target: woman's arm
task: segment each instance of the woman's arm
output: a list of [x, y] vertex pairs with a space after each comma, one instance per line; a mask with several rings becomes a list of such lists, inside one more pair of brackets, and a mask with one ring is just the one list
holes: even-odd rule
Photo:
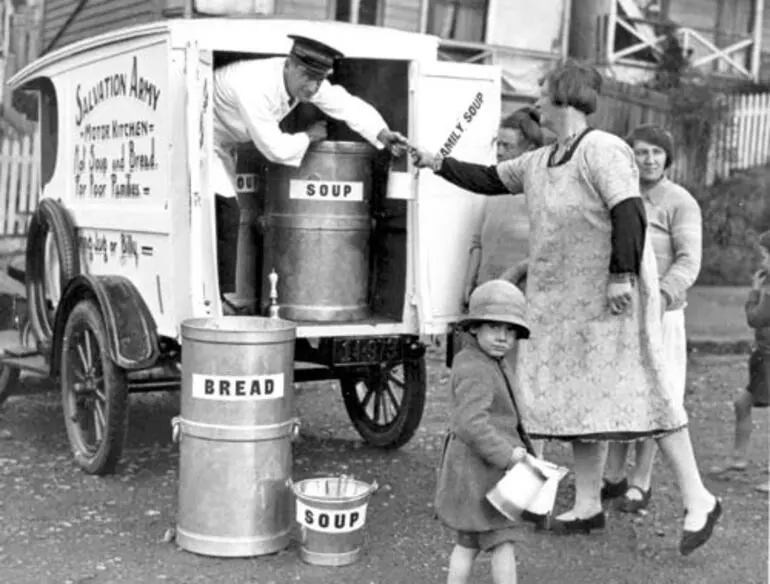
[[451, 158], [442, 158], [437, 163], [435, 173], [439, 176], [461, 188], [480, 194], [491, 195], [501, 195], [510, 193], [499, 177], [496, 166], [487, 166], [461, 161]]
[[609, 210], [612, 229], [611, 240], [611, 252], [609, 269], [611, 281], [624, 282], [639, 274], [645, 241], [647, 221], [643, 203], [639, 190], [639, 177], [632, 150], [621, 139], [603, 132], [595, 131], [586, 136], [585, 160], [585, 171], [588, 179]]
[[646, 230], [646, 215], [642, 199], [637, 197], [625, 199], [609, 210], [612, 229], [611, 236], [611, 249], [609, 270], [614, 280], [621, 281], [639, 274], [645, 242]]
[[670, 301], [670, 308], [682, 305], [685, 299], [686, 291], [694, 284], [700, 270], [702, 250], [702, 221], [700, 208], [695, 200], [688, 194], [679, 201], [674, 210], [670, 232], [671, 242], [674, 255], [674, 261], [661, 279], [660, 284], [661, 291]]

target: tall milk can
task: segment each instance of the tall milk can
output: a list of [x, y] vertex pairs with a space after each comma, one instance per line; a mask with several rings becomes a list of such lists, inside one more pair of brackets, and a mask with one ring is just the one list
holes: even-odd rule
[[235, 303], [241, 307], [253, 307], [254, 314], [259, 303], [259, 295], [261, 290], [260, 281], [263, 242], [259, 221], [263, 206], [263, 197], [259, 194], [262, 190], [263, 172], [265, 159], [252, 144], [239, 146], [236, 165], [236, 191], [240, 208], [240, 218], [237, 249], [236, 288]]
[[189, 551], [210, 556], [244, 557], [272, 553], [288, 547], [293, 519], [290, 475], [292, 466], [291, 440], [298, 427], [293, 415], [293, 373], [295, 324], [278, 319], [239, 316], [213, 319], [191, 319], [182, 323], [182, 392], [180, 416], [174, 420], [174, 432], [180, 444], [178, 499], [177, 545]]
[[[364, 319], [369, 315], [368, 293], [370, 252], [369, 241], [372, 229], [371, 202], [373, 161], [376, 150], [367, 143], [323, 141], [311, 144], [299, 168], [275, 165], [266, 170], [265, 236], [264, 274], [275, 270], [278, 276], [277, 291], [281, 317], [295, 321], [342, 322]], [[263, 303], [269, 296], [269, 282], [263, 277]]]

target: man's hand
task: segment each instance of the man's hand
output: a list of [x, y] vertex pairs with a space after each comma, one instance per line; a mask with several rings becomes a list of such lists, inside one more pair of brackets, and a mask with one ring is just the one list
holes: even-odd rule
[[631, 306], [632, 300], [632, 287], [630, 274], [625, 277], [620, 277], [611, 275], [607, 290], [607, 298], [609, 307], [611, 312], [616, 315], [622, 314]]
[[411, 153], [413, 164], [419, 168], [432, 168], [434, 164], [435, 160], [435, 156], [426, 150], [415, 148], [411, 149]]
[[377, 139], [386, 146], [394, 157], [399, 157], [407, 151], [408, 147], [408, 139], [399, 132], [394, 132], [388, 129], [384, 129], [378, 134]]
[[308, 128], [306, 132], [310, 138], [310, 142], [312, 143], [325, 140], [328, 134], [327, 131], [327, 121], [318, 121], [313, 124]]

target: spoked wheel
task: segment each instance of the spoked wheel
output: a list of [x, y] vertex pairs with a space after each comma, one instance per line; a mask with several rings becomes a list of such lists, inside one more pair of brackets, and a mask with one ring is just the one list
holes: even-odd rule
[[114, 364], [108, 354], [107, 335], [100, 311], [92, 300], [82, 300], [74, 308], [68, 317], [63, 336], [60, 379], [66, 428], [75, 459], [86, 473], [100, 475], [112, 473], [120, 460], [127, 430], [128, 390], [125, 372]]
[[424, 357], [399, 363], [388, 363], [356, 370], [340, 379], [344, 403], [348, 414], [355, 428], [368, 443], [381, 448], [397, 448], [408, 442], [417, 430], [423, 414], [426, 394], [426, 375], [425, 362]]

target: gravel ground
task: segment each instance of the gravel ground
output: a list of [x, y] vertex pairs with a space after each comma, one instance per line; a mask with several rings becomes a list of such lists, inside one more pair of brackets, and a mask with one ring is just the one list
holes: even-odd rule
[[[383, 583], [428, 584], [444, 582], [451, 537], [433, 517], [431, 505], [437, 460], [447, 416], [446, 372], [435, 352], [429, 360], [429, 399], [423, 423], [414, 440], [397, 452], [375, 451], [363, 445], [347, 419], [335, 385], [328, 383], [305, 384], [299, 389], [297, 402], [303, 433], [294, 450], [294, 479], [344, 473], [381, 484], [370, 503], [364, 554], [356, 564], [341, 569], [307, 565], [299, 559], [297, 542], [279, 554], [248, 559], [219, 559], [193, 555], [164, 540], [167, 530], [176, 525], [178, 448], [171, 440], [170, 419], [178, 413], [178, 394], [132, 395], [131, 426], [124, 463], [115, 477], [89, 477], [74, 467], [69, 454], [58, 394], [34, 379], [26, 379], [22, 395], [12, 397], [0, 410], [0, 426], [13, 435], [0, 444], [0, 582], [20, 584], [109, 583], [239, 583], [280, 584], [291, 582], [355, 584]], [[603, 533], [565, 538], [523, 529], [518, 552], [520, 582], [699, 584], [767, 583], [768, 549], [768, 500], [751, 489], [756, 482], [767, 480], [768, 422], [766, 412], [758, 411], [752, 457], [755, 463], [745, 474], [707, 479], [709, 487], [724, 499], [725, 516], [709, 545], [686, 559], [677, 554], [683, 512], [669, 471], [660, 463], [656, 476], [651, 509], [645, 517], [630, 517], [611, 510], [608, 528]], [[688, 401], [696, 452], [704, 470], [721, 461], [730, 444], [732, 432], [731, 392], [746, 382], [745, 356], [694, 355], [691, 362]], [[545, 447], [548, 459], [569, 463], [568, 449], [556, 442]], [[571, 475], [560, 489], [558, 508], [566, 508], [572, 495]], [[481, 559], [476, 569], [477, 582], [490, 583], [488, 558]]]

